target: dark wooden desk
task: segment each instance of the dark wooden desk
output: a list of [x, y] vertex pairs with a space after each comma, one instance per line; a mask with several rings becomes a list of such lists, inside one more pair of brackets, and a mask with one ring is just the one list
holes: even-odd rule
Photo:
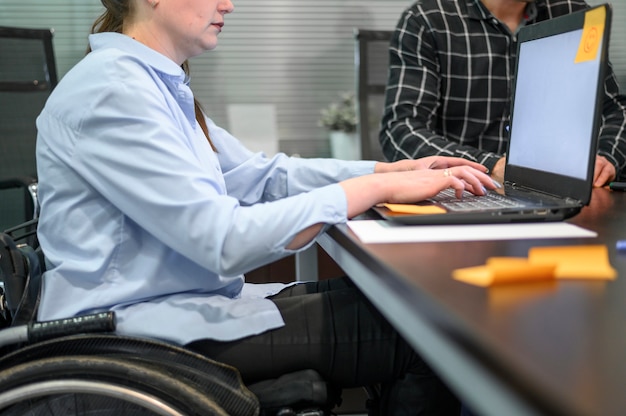
[[[324, 250], [335, 260], [394, 325], [470, 407], [480, 414], [498, 416], [531, 415], [595, 416], [626, 415], [626, 254], [615, 250], [616, 240], [626, 239], [626, 194], [597, 188], [593, 194], [591, 204], [569, 222], [598, 232], [598, 238], [429, 243], [362, 244], [345, 224], [333, 227], [318, 241]], [[483, 264], [491, 256], [526, 256], [529, 248], [536, 245], [605, 244], [609, 250], [611, 263], [619, 272], [615, 281], [565, 281], [480, 288], [452, 280], [452, 269]]]

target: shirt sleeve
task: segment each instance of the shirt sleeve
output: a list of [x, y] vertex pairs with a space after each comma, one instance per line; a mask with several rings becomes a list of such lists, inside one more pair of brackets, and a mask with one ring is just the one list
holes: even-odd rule
[[376, 161], [346, 161], [334, 159], [328, 159], [289, 157], [283, 153], [279, 153], [269, 159], [263, 152], [255, 153], [251, 152], [237, 139], [224, 129], [217, 126], [211, 119], [206, 118], [212, 140], [218, 150], [217, 155], [223, 172], [228, 194], [235, 197], [244, 205], [273, 201], [313, 190], [320, 187], [336, 183], [346, 179], [373, 173]]
[[616, 168], [616, 177], [621, 180], [626, 180], [626, 96], [620, 94], [617, 80], [610, 64], [608, 66], [608, 73], [605, 82], [605, 94], [602, 121], [599, 137], [599, 145], [598, 154], [607, 158]]
[[[101, 195], [108, 205], [104, 210], [118, 210], [126, 217], [169, 247], [207, 269], [224, 276], [236, 275], [290, 254], [285, 248], [300, 231], [314, 224], [334, 224], [346, 221], [347, 204], [343, 190], [334, 180], [317, 181], [321, 186], [303, 193], [307, 186], [292, 186], [289, 173], [280, 187], [290, 190], [284, 193], [274, 192], [274, 198], [250, 197], [259, 189], [272, 189], [270, 178], [277, 176], [276, 171], [283, 169], [289, 172], [300, 163], [286, 161], [283, 155], [271, 163], [264, 160], [256, 160], [253, 154], [243, 149], [219, 149], [222, 142], [216, 134], [219, 156], [224, 162], [225, 173], [199, 128], [192, 126], [178, 106], [164, 93], [136, 82], [122, 80], [107, 87], [89, 110], [89, 115], [80, 126], [80, 133], [69, 164]], [[239, 194], [233, 189], [237, 182], [234, 178], [240, 173], [240, 182], [252, 184]], [[354, 173], [363, 173], [374, 165], [362, 163]], [[255, 161], [264, 168], [252, 167]], [[261, 200], [272, 200], [265, 203], [255, 203]]]
[[430, 32], [429, 26], [424, 17], [416, 14], [410, 9], [405, 11], [399, 21], [391, 41], [389, 73], [380, 136], [380, 140], [383, 152], [388, 160], [413, 159], [433, 155], [457, 156], [475, 160], [491, 169], [501, 156], [493, 153], [480, 150], [472, 146], [461, 145], [435, 132], [435, 127], [441, 120], [436, 119], [441, 99], [439, 88], [441, 83], [441, 69], [438, 64], [437, 47]]

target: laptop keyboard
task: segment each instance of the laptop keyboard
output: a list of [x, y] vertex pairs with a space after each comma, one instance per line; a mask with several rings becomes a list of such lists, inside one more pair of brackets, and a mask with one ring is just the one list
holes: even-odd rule
[[450, 211], [469, 211], [485, 209], [496, 209], [522, 207], [523, 203], [495, 193], [490, 192], [483, 196], [478, 196], [466, 191], [463, 192], [462, 199], [456, 198], [454, 189], [449, 188], [442, 191], [430, 200], [439, 204]]

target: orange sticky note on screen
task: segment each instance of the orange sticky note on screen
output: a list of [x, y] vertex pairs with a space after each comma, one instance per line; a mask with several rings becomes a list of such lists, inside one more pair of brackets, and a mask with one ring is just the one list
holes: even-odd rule
[[575, 59], [575, 63], [579, 63], [583, 62], [596, 60], [598, 56], [598, 51], [601, 44], [604, 31], [606, 16], [606, 11], [604, 7], [599, 7], [586, 12], [585, 15], [583, 29], [579, 46]]

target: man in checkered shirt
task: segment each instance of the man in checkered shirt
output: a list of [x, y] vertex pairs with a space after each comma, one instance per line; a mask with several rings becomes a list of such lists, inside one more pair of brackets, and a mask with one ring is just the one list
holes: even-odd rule
[[[458, 156], [476, 161], [486, 166], [496, 180], [503, 181], [511, 92], [516, 55], [516, 32], [520, 27], [589, 7], [583, 0], [419, 0], [402, 14], [391, 42], [390, 53], [390, 67], [380, 139], [384, 156], [390, 161], [434, 155]], [[626, 175], [626, 97], [619, 94], [619, 86], [610, 64], [605, 84], [605, 101], [594, 175], [594, 186], [600, 186]]]

